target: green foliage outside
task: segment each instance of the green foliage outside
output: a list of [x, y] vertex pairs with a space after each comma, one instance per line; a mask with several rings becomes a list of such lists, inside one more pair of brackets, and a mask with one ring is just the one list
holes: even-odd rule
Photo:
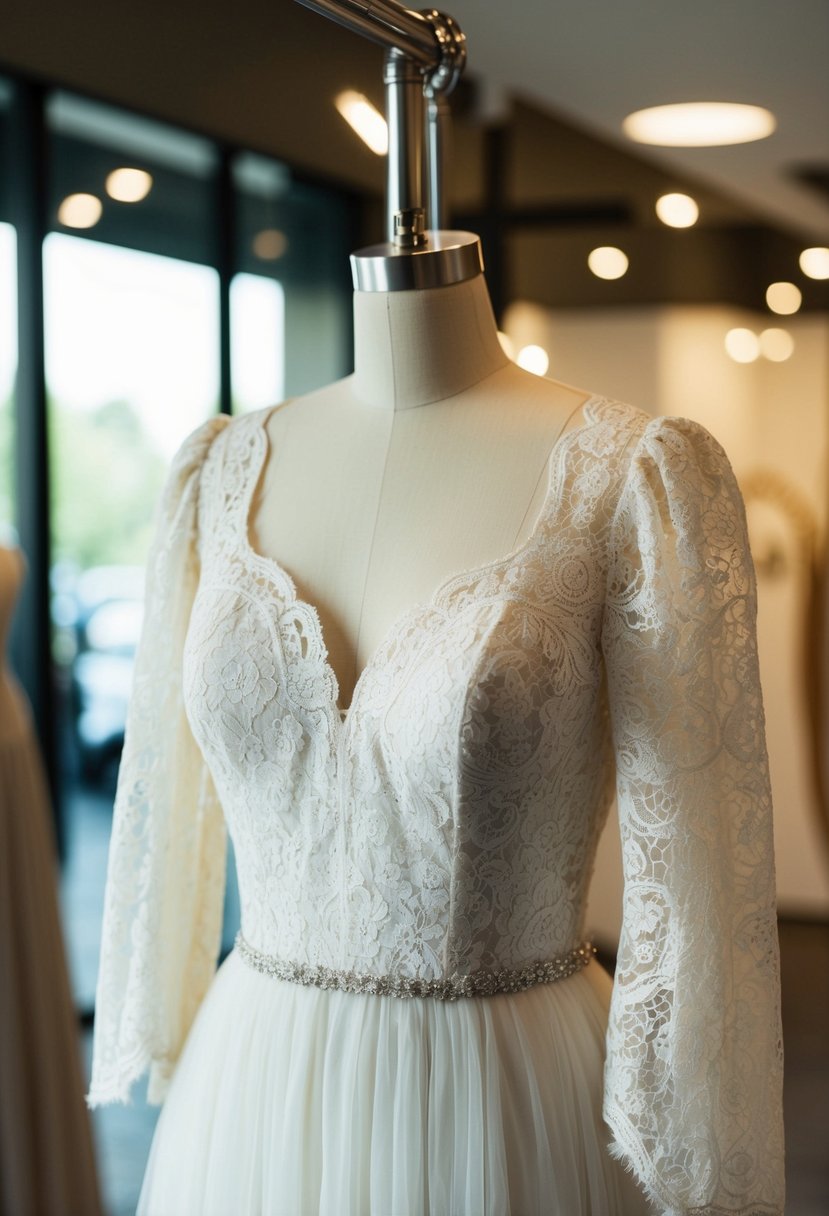
[[[114, 401], [91, 411], [68, 410], [51, 402], [48, 410], [49, 430], [52, 561], [69, 561], [82, 569], [104, 564], [144, 564], [149, 546], [154, 510], [167, 469], [167, 461], [154, 449], [133, 406], [127, 401]], [[9, 399], [0, 406], [0, 521], [14, 521], [14, 440], [12, 403]]]
[[69, 560], [84, 568], [105, 564], [144, 564], [150, 543], [154, 509], [166, 471], [166, 462], [150, 444], [139, 417], [129, 402], [115, 401], [88, 412], [49, 407], [49, 428], [52, 561]]

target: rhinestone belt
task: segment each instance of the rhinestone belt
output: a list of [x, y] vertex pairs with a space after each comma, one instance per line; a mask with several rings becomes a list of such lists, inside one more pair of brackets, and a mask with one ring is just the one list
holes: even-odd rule
[[234, 948], [246, 964], [261, 973], [273, 977], [327, 989], [401, 997], [431, 997], [451, 1001], [463, 997], [487, 996], [502, 992], [522, 991], [540, 983], [548, 983], [567, 978], [587, 965], [597, 951], [591, 942], [585, 942], [560, 957], [518, 968], [481, 969], [467, 975], [455, 974], [447, 979], [426, 979], [375, 975], [282, 960], [256, 950], [237, 932]]

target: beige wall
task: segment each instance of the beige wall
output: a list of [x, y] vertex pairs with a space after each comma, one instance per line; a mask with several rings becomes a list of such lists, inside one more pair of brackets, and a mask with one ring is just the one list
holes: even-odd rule
[[[504, 327], [517, 346], [537, 342], [550, 353], [550, 377], [633, 403], [649, 412], [691, 417], [705, 425], [725, 447], [746, 499], [752, 550], [758, 570], [758, 639], [775, 814], [775, 838], [780, 912], [787, 915], [829, 916], [829, 855], [810, 781], [806, 710], [801, 687], [803, 551], [798, 541], [805, 520], [823, 534], [827, 521], [829, 412], [829, 318], [824, 314], [772, 319], [768, 315], [714, 306], [552, 311], [527, 304], [515, 304], [507, 313]], [[600, 849], [587, 923], [606, 939], [617, 938], [622, 890], [617, 829], [613, 812]], [[730, 328], [740, 326], [759, 331], [769, 324], [789, 329], [795, 341], [795, 353], [784, 363], [736, 364], [725, 352], [723, 338]], [[787, 502], [755, 496], [750, 486], [760, 471], [772, 477], [785, 493]], [[772, 545], [786, 558], [778, 576], [768, 575], [764, 558]]]

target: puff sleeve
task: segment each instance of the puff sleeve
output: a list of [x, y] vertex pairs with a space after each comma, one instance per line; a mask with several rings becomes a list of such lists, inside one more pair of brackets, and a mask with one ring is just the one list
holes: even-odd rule
[[683, 417], [652, 418], [634, 441], [610, 529], [602, 645], [607, 676], [624, 870], [623, 923], [607, 1033], [604, 1115], [612, 1133], [611, 1153], [629, 1166], [648, 1198], [670, 1216], [783, 1216], [782, 1046], [771, 795], [756, 634], [756, 584], [742, 497], [725, 451], [705, 427]]
[[136, 655], [115, 799], [106, 883], [101, 951], [96, 996], [91, 1084], [86, 1100], [90, 1107], [113, 1101], [128, 1101], [132, 1083], [149, 1067], [148, 1101], [160, 1104], [194, 1015], [215, 972], [220, 941], [225, 874], [226, 828], [212, 780], [190, 729], [182, 700], [182, 656], [191, 608], [199, 578], [198, 513], [200, 471], [212, 441], [230, 420], [219, 414], [192, 431], [176, 453], [155, 510], [154, 533], [146, 567], [144, 617]]

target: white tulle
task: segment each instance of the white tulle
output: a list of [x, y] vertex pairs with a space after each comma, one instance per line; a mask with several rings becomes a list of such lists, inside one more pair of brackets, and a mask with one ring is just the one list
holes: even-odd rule
[[150, 1156], [137, 1216], [228, 1216], [236, 1212], [291, 1216], [431, 1213], [446, 1216], [604, 1213], [637, 1216], [648, 1211], [640, 1192], [603, 1149], [606, 1134], [601, 1121], [601, 1074], [610, 980], [595, 966], [562, 984], [540, 985], [516, 996], [471, 999], [457, 1003], [327, 991], [264, 977], [248, 969], [233, 952], [225, 961], [195, 1023], [164, 1106]]
[[[548, 494], [529, 541], [504, 558], [449, 580], [395, 623], [363, 672], [343, 721], [318, 617], [282, 566], [255, 553], [247, 536], [251, 500], [267, 454], [266, 411], [207, 423], [184, 441], [164, 493], [148, 575], [148, 600], [119, 781], [108, 880], [90, 1103], [123, 1097], [149, 1064], [153, 1099], [169, 1090], [144, 1187], [147, 1213], [216, 1210], [235, 1187], [235, 1212], [317, 1211], [444, 1216], [444, 1212], [632, 1216], [644, 1194], [670, 1214], [778, 1216], [783, 1212], [780, 1018], [770, 794], [755, 632], [756, 591], [741, 496], [724, 450], [701, 425], [594, 397], [584, 408], [585, 425], [560, 439], [550, 456]], [[585, 937], [584, 910], [595, 849], [615, 789], [618, 796], [625, 864], [624, 928], [610, 1014], [595, 1004], [597, 968], [520, 993], [447, 1002], [321, 989], [257, 974], [234, 952], [215, 978], [226, 822], [234, 841], [245, 940], [264, 955], [337, 972], [432, 980], [526, 966], [566, 954]]]

